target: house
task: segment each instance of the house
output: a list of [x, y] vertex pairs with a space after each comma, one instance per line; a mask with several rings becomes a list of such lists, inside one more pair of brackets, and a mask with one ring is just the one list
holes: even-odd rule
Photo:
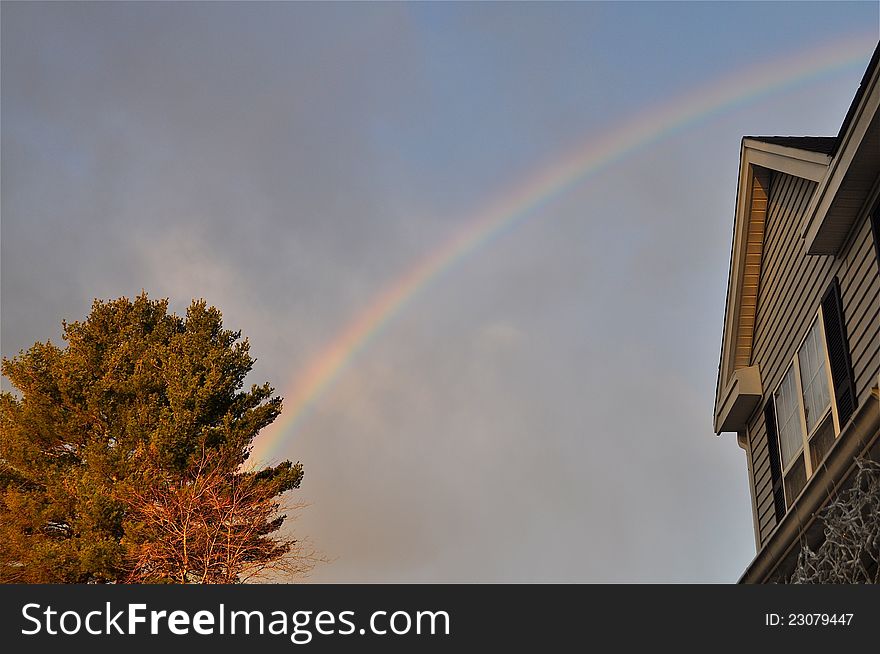
[[880, 186], [880, 48], [878, 44], [837, 137], [746, 137], [742, 140], [733, 239], [713, 426], [716, 434], [733, 433], [746, 454], [757, 554], [740, 579], [744, 584], [784, 580], [795, 565], [802, 543], [814, 544], [823, 537], [818, 514], [851, 479], [858, 456], [880, 461]]

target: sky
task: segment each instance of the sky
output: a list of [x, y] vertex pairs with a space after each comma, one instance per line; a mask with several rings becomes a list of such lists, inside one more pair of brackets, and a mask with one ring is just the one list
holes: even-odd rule
[[182, 313], [193, 298], [204, 298], [249, 339], [257, 361], [247, 383], [268, 381], [286, 398], [284, 415], [255, 442], [254, 462], [302, 461], [306, 476], [294, 499], [310, 503], [291, 528], [333, 561], [314, 570], [311, 582], [735, 582], [755, 554], [745, 455], [732, 435], [714, 436], [712, 419], [733, 221], [740, 141], [743, 135], [836, 135], [880, 32], [877, 3], [1, 3], [0, 14], [2, 144], [0, 229], [0, 345], [6, 358], [43, 340], [60, 341], [61, 319], [83, 319], [93, 300], [148, 293]]

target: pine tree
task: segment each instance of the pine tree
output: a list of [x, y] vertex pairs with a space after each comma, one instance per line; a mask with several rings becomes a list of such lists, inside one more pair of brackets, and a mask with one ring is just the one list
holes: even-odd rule
[[[64, 347], [39, 342], [12, 359], [3, 359], [2, 372], [19, 392], [0, 395], [0, 582], [38, 582], [211, 581], [196, 574], [153, 573], [139, 576], [131, 564], [146, 565], [143, 556], [158, 535], [144, 511], [144, 500], [172, 487], [184, 492], [208, 471], [220, 496], [245, 483], [261, 501], [264, 510], [253, 514], [250, 534], [263, 539], [265, 564], [284, 559], [296, 542], [277, 535], [284, 519], [277, 500], [284, 492], [300, 487], [303, 466], [288, 461], [257, 471], [243, 471], [254, 437], [280, 414], [282, 403], [268, 383], [243, 390], [245, 378], [253, 365], [248, 342], [240, 333], [224, 329], [220, 311], [195, 300], [182, 318], [168, 311], [168, 300], [152, 301], [144, 293], [133, 300], [94, 301], [90, 314], [83, 322], [63, 323]], [[222, 576], [224, 581], [237, 581], [239, 570], [230, 568]]]

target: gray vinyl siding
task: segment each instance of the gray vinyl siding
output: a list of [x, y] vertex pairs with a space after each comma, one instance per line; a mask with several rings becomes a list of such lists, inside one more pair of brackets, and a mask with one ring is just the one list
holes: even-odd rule
[[850, 241], [846, 246], [838, 275], [840, 279], [842, 299], [859, 406], [870, 399], [871, 388], [876, 385], [880, 369], [880, 273], [869, 220], [865, 218], [856, 227]]
[[[805, 242], [799, 233], [804, 213], [816, 183], [780, 173], [774, 173], [770, 188], [751, 363], [760, 365], [764, 395], [761, 408], [780, 383], [792, 360], [795, 352], [817, 314], [822, 296], [836, 274], [840, 278], [841, 293], [859, 404], [866, 402], [880, 370], [880, 280], [869, 221], [862, 220], [839, 256], [807, 255]], [[757, 410], [749, 423], [749, 444], [751, 456], [757, 538], [762, 545], [776, 525], [766, 428], [763, 411]]]
[[[757, 304], [755, 329], [752, 353], [752, 364], [759, 363], [765, 395], [762, 405], [778, 385], [791, 361], [800, 334], [805, 332], [817, 310], [822, 291], [827, 285], [824, 281], [831, 278], [831, 257], [807, 257], [805, 244], [799, 233], [801, 219], [816, 183], [776, 172], [771, 181]], [[753, 463], [753, 479], [758, 539], [762, 544], [776, 525], [766, 428], [763, 411], [758, 410], [749, 425], [749, 437]]]

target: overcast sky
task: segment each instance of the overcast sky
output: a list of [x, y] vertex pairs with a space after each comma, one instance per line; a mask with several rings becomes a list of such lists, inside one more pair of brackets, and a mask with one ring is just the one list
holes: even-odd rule
[[313, 582], [422, 581], [733, 582], [755, 554], [745, 457], [732, 436], [713, 436], [712, 413], [725, 299], [740, 139], [745, 134], [836, 135], [878, 35], [877, 3], [238, 4], [2, 3], [2, 354], [9, 357], [38, 340], [59, 339], [61, 319], [83, 319], [92, 300], [139, 293], [168, 298], [179, 313], [198, 296], [222, 309], [226, 325], [249, 336], [257, 363], [250, 382], [270, 381], [281, 392], [375, 297], [472, 220], [476, 213], [580, 144], [588, 145], [626, 120], [743, 71], [834, 43], [867, 42], [864, 58], [707, 115], [569, 186], [418, 292], [342, 371], [294, 428], [263, 436], [283, 443], [272, 455], [304, 462], [305, 478], [298, 498], [312, 503], [294, 527], [335, 562], [314, 571]]

